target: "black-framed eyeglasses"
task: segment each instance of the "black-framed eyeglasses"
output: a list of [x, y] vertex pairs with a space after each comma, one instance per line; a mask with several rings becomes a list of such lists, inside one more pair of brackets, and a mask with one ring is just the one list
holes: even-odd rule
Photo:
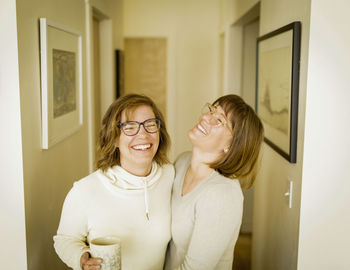
[[142, 122], [134, 121], [130, 121], [124, 122], [118, 125], [118, 127], [122, 130], [125, 135], [129, 136], [133, 136], [137, 134], [138, 134], [141, 125], [143, 126], [147, 133], [156, 133], [160, 128], [161, 124], [161, 120], [156, 118], [151, 118], [153, 119], [148, 119]]

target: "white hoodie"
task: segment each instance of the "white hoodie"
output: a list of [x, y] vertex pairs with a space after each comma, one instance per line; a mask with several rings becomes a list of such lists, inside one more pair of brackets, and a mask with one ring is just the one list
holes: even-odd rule
[[122, 270], [159, 270], [163, 269], [166, 248], [171, 236], [170, 226], [171, 222], [170, 198], [172, 185], [174, 177], [174, 169], [172, 165], [166, 165], [160, 168], [154, 161], [150, 175], [143, 177], [138, 177], [129, 173], [119, 166], [115, 166], [104, 173], [100, 169], [75, 183], [66, 198], [63, 206], [61, 219], [57, 233], [54, 237], [54, 246], [59, 257], [69, 266], [76, 270], [80, 269], [80, 257], [88, 249], [86, 243], [97, 237], [115, 235], [121, 239], [122, 247]]

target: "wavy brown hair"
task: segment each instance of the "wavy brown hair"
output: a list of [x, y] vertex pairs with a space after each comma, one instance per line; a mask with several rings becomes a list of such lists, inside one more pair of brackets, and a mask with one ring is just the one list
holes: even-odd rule
[[118, 139], [121, 133], [119, 126], [121, 122], [122, 114], [124, 111], [127, 118], [134, 112], [137, 107], [145, 105], [150, 107], [155, 115], [155, 117], [161, 120], [161, 124], [159, 132], [159, 145], [157, 151], [153, 160], [157, 162], [160, 166], [169, 162], [167, 155], [170, 145], [170, 138], [166, 128], [166, 126], [163, 115], [152, 100], [147, 96], [135, 94], [129, 94], [115, 100], [110, 106], [104, 116], [102, 122], [102, 126], [99, 135], [97, 148], [98, 158], [95, 166], [105, 172], [107, 169], [116, 165], [120, 165], [120, 153], [117, 144]]
[[263, 125], [253, 109], [240, 97], [236, 95], [227, 95], [219, 98], [212, 105], [221, 106], [232, 126], [233, 136], [229, 147], [229, 151], [223, 155], [223, 157], [210, 164], [210, 167], [216, 170], [221, 174], [227, 177], [239, 179], [243, 188], [250, 188], [254, 183], [259, 165], [260, 158], [260, 152], [264, 136], [264, 132]]

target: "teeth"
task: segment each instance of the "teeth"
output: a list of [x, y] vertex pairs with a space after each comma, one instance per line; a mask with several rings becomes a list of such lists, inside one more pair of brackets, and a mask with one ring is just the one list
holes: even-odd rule
[[206, 136], [207, 134], [207, 133], [205, 129], [199, 124], [197, 126]]
[[132, 147], [133, 149], [138, 150], [144, 150], [149, 148], [152, 146], [149, 144], [145, 144], [143, 145], [137, 145]]

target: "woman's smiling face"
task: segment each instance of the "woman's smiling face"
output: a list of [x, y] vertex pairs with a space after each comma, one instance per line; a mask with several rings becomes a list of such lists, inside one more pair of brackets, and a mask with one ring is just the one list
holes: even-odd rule
[[[149, 133], [145, 130], [143, 126], [140, 126], [139, 132], [133, 136], [127, 136], [122, 131], [118, 139], [118, 146], [120, 153], [120, 161], [121, 167], [130, 172], [134, 171], [136, 169], [141, 166], [150, 168], [154, 157], [157, 152], [159, 144], [159, 131], [153, 133]], [[151, 107], [145, 105], [141, 105], [128, 115], [123, 110], [121, 121], [123, 123], [127, 121], [131, 121], [144, 122], [145, 120], [155, 118], [155, 115]]]
[[[215, 153], [216, 152], [220, 152], [229, 146], [232, 139], [232, 135], [231, 130], [230, 121], [227, 121], [228, 117], [225, 113], [221, 106], [217, 106], [215, 114], [212, 114], [209, 112], [201, 115], [197, 124], [190, 130], [188, 134], [191, 142], [193, 146], [201, 149], [202, 151]], [[223, 124], [214, 125], [213, 123], [219, 123], [223, 122], [224, 120], [227, 124]], [[216, 117], [215, 121], [212, 120]]]

